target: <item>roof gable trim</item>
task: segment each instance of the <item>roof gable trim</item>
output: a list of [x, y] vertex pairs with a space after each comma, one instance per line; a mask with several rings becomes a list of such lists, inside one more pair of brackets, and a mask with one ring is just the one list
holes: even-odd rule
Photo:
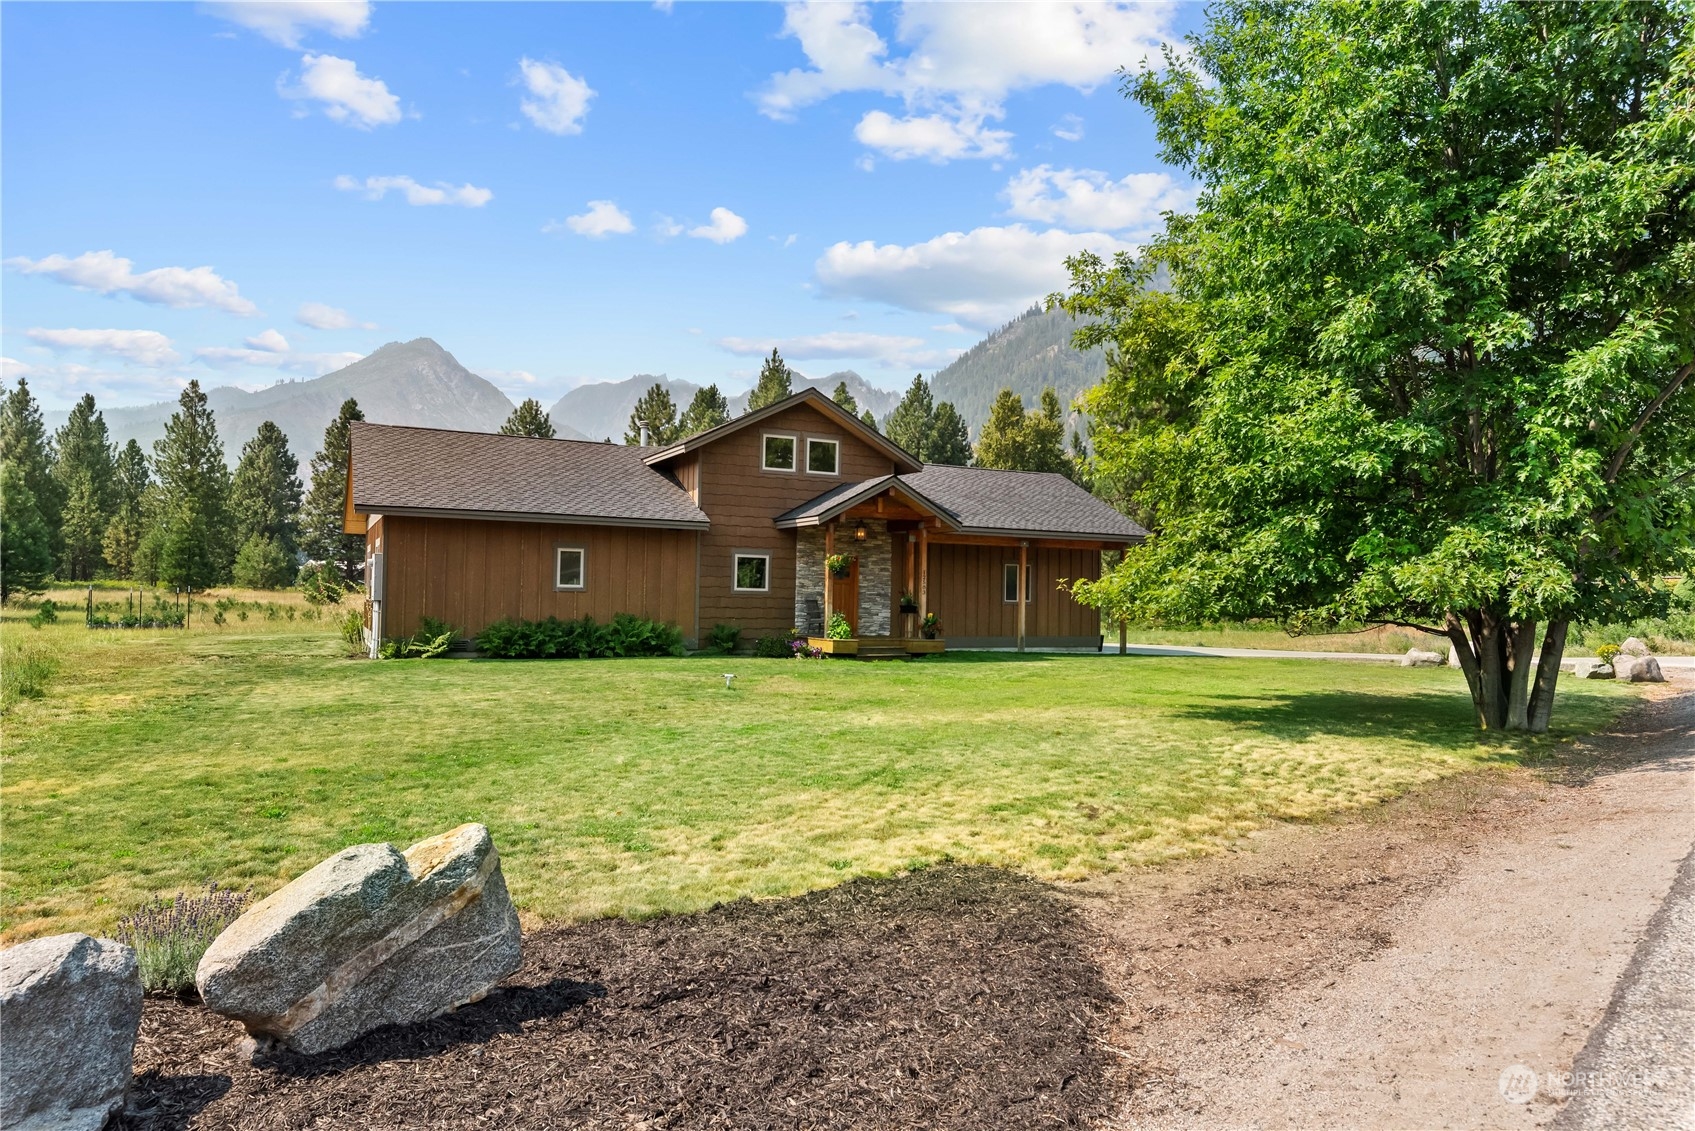
[[857, 437], [890, 457], [896, 463], [897, 471], [918, 472], [923, 465], [904, 449], [841, 407], [818, 389], [809, 387], [791, 396], [657, 451], [645, 457], [646, 464], [655, 465], [697, 450], [744, 428], [804, 403], [834, 418], [840, 424], [852, 430]]

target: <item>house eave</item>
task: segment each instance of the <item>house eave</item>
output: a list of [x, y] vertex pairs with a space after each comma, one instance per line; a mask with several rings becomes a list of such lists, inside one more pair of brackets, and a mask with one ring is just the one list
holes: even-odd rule
[[702, 531], [710, 529], [709, 521], [649, 519], [614, 516], [588, 515], [409, 507], [355, 503], [353, 509], [358, 513], [410, 517], [463, 519], [481, 521], [508, 521], [543, 523], [563, 525], [591, 525], [636, 528]]

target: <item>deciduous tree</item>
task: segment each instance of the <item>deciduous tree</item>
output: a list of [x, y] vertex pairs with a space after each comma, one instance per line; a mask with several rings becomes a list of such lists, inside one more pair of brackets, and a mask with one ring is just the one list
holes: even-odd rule
[[1078, 597], [1120, 615], [1184, 621], [1276, 616], [1300, 631], [1356, 621], [1409, 625], [1448, 638], [1463, 668], [1482, 727], [1546, 730], [1568, 625], [1657, 614], [1669, 596], [1660, 578], [1695, 566], [1695, 64], [1686, 9], [1667, 4], [1309, 5], [1236, 1], [1217, 5], [1188, 51], [1127, 85], [1152, 112], [1165, 157], [1202, 185], [1195, 214], [1170, 223], [1145, 260], [1077, 274], [1076, 297], [1135, 287], [1154, 262], [1166, 268], [1186, 346], [1159, 351], [1173, 368], [1136, 378], [1171, 391], [1168, 482], [1159, 495], [1159, 535]]

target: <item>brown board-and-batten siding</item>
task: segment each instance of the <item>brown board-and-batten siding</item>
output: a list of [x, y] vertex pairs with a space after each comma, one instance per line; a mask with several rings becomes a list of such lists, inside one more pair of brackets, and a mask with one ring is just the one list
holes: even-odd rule
[[[384, 597], [384, 634], [397, 637], [415, 631], [423, 615], [448, 621], [461, 636], [472, 637], [495, 620], [593, 617], [602, 622], [621, 612], [678, 625], [691, 647], [698, 639], [694, 584], [698, 534], [691, 531], [606, 526], [390, 515], [379, 523], [385, 562]], [[586, 579], [582, 590], [560, 590], [555, 587], [555, 549], [562, 546], [583, 548]]]
[[[711, 516], [711, 529], [700, 537], [700, 624], [704, 629], [720, 623], [738, 626], [745, 639], [786, 632], [795, 625], [795, 531], [776, 528], [774, 518], [842, 483], [862, 481], [892, 473], [894, 462], [819, 410], [802, 403], [728, 435], [699, 450], [697, 466], [687, 472], [701, 508]], [[764, 593], [736, 592], [732, 584], [733, 560], [737, 551], [770, 553], [770, 590]], [[790, 472], [767, 471], [762, 468], [763, 437], [770, 433], [793, 435], [797, 442], [797, 470]], [[834, 439], [841, 443], [837, 476], [819, 475], [804, 470], [807, 438]]]
[[[940, 544], [930, 546], [929, 607], [941, 621], [944, 638], [954, 647], [1010, 647], [1016, 643], [1018, 604], [1004, 600], [1004, 568], [1019, 561], [1019, 547]], [[1060, 579], [1099, 578], [1100, 550], [1033, 546], [1028, 549], [1031, 578], [1030, 600], [1026, 614], [1026, 645], [1032, 647], [1081, 647], [1097, 645], [1101, 631], [1098, 611], [1080, 604], [1057, 587]]]

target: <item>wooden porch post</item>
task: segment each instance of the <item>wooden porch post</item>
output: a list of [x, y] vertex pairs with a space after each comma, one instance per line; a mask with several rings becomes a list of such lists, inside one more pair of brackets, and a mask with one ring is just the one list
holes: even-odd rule
[[[903, 576], [903, 594], [913, 592], [915, 588], [915, 579], [914, 575], [915, 563], [916, 536], [908, 532], [906, 539], [905, 569]], [[913, 614], [903, 614], [903, 635], [910, 637], [910, 633], [913, 627], [910, 621], [905, 619]]]
[[1025, 651], [1026, 633], [1027, 594], [1029, 581], [1028, 568], [1028, 541], [1020, 541], [1018, 589], [1017, 627], [1017, 648], [1019, 652]]
[[920, 621], [928, 615], [928, 520], [919, 529], [918, 555], [919, 559], [919, 591], [918, 596]]
[[824, 534], [823, 595], [823, 631], [827, 635], [832, 611], [832, 580], [828, 565], [828, 559], [834, 552], [834, 532], [835, 524], [833, 520], [825, 524]]

